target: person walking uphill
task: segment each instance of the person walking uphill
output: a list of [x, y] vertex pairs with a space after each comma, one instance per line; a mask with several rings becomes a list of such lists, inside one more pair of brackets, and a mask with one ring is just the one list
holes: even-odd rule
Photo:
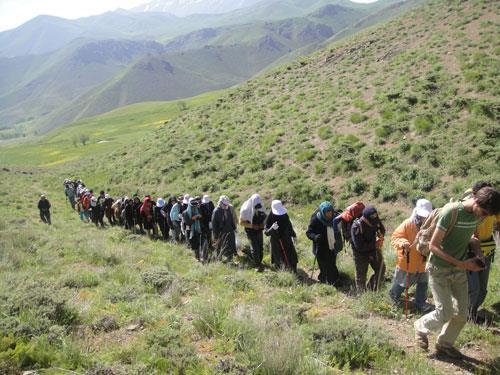
[[264, 224], [266, 217], [266, 212], [259, 194], [253, 194], [243, 205], [240, 210], [240, 215], [239, 224], [245, 228], [246, 235], [251, 245], [251, 257], [258, 272], [263, 270], [262, 262], [264, 245], [263, 236]]
[[392, 300], [397, 304], [403, 291], [416, 283], [415, 304], [415, 308], [419, 311], [426, 313], [431, 311], [432, 307], [426, 303], [428, 284], [428, 276], [425, 270], [426, 259], [419, 253], [413, 245], [417, 234], [421, 226], [432, 211], [432, 203], [425, 199], [419, 199], [412, 213], [411, 217], [403, 221], [392, 234], [391, 241], [391, 245], [397, 254], [397, 264], [394, 273], [392, 286], [389, 294]]
[[277, 200], [273, 200], [271, 206], [271, 211], [266, 220], [264, 233], [268, 236], [270, 236], [271, 250], [271, 263], [279, 268], [285, 268], [297, 272], [297, 267], [298, 259], [294, 243], [297, 237], [286, 210], [281, 201]]
[[236, 249], [235, 237], [236, 225], [232, 211], [230, 207], [230, 201], [228, 197], [223, 195], [219, 199], [217, 207], [214, 209], [211, 222], [212, 222], [212, 228], [214, 236], [215, 245], [218, 257], [226, 256], [229, 261], [232, 260], [232, 257], [237, 254]]
[[188, 207], [183, 214], [184, 222], [189, 229], [189, 233], [190, 237], [188, 239], [190, 246], [194, 253], [197, 260], [200, 260], [200, 250], [202, 231], [201, 221], [202, 217], [199, 207], [200, 203], [197, 199], [189, 198]]
[[[356, 273], [356, 286], [359, 291], [363, 291], [367, 288], [376, 291], [383, 276], [383, 260], [381, 250], [377, 250], [377, 236], [381, 236], [385, 235], [385, 228], [380, 220], [376, 209], [372, 206], [366, 206], [360, 219], [355, 220], [351, 228], [351, 246], [352, 244]], [[368, 268], [369, 264], [372, 268], [374, 272], [367, 285], [366, 283]]]
[[336, 258], [337, 254], [342, 248], [342, 237], [340, 232], [334, 233], [333, 224], [333, 219], [335, 214], [333, 205], [329, 202], [322, 202], [317, 210], [313, 213], [307, 230], [305, 235], [312, 241], [312, 250], [318, 262], [320, 271], [318, 279], [321, 283], [333, 284], [337, 282], [339, 278], [339, 273], [336, 264]]
[[490, 187], [486, 187], [481, 189], [473, 196], [462, 202], [447, 205], [439, 212], [436, 226], [429, 243], [430, 257], [426, 268], [429, 273], [430, 285], [436, 307], [434, 311], [422, 317], [414, 323], [416, 344], [423, 349], [428, 350], [428, 335], [432, 332], [439, 332], [435, 346], [437, 354], [441, 354], [458, 359], [463, 357], [460, 351], [453, 346], [467, 319], [468, 307], [468, 285], [466, 271], [478, 271], [484, 268], [484, 264], [480, 265], [479, 258], [473, 258], [465, 260], [469, 243], [473, 237], [478, 222], [489, 215], [497, 215], [500, 211], [500, 192]]
[[38, 203], [38, 207], [40, 216], [40, 218], [43, 222], [48, 224], [51, 225], [50, 211], [51, 205], [49, 201], [46, 197], [46, 196], [42, 194]]

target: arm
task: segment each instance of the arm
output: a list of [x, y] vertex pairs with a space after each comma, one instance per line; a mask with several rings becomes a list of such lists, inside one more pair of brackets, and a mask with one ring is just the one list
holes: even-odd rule
[[409, 237], [408, 229], [409, 222], [405, 220], [405, 221], [398, 226], [393, 233], [391, 237], [391, 247], [395, 249], [397, 253], [402, 253], [410, 247], [411, 243]]
[[239, 224], [239, 225], [244, 227], [245, 228], [250, 229], [254, 229], [254, 225], [249, 222], [250, 221], [242, 220], [240, 217]]
[[316, 230], [315, 222], [314, 218], [311, 218], [306, 234], [307, 238], [311, 240], [312, 241], [317, 242], [319, 239], [320, 235]]
[[359, 252], [363, 252], [366, 253], [371, 251], [369, 250], [375, 250], [369, 248], [369, 245], [365, 239], [362, 232], [361, 231], [361, 227], [362, 223], [358, 222], [356, 223], [352, 225], [351, 232], [351, 238], [355, 249]]
[[337, 215], [333, 220], [333, 227], [334, 233], [338, 233], [340, 232], [338, 226], [342, 219], [341, 215]]
[[442, 228], [436, 226], [436, 230], [435, 230], [429, 245], [429, 249], [434, 255], [439, 257], [458, 268], [466, 270], [475, 271], [481, 270], [481, 267], [475, 264], [474, 259], [469, 259], [465, 261], [461, 261], [449, 255], [443, 251], [441, 245], [446, 233]]

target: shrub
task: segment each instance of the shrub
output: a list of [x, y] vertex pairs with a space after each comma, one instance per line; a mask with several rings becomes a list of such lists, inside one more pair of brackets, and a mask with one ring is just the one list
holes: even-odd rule
[[143, 272], [141, 275], [143, 282], [147, 285], [157, 290], [155, 291], [162, 292], [166, 288], [171, 285], [175, 278], [169, 270], [165, 268], [156, 268]]
[[95, 273], [87, 271], [81, 271], [68, 276], [64, 281], [64, 286], [71, 288], [89, 288], [97, 286], [99, 283], [99, 278]]
[[368, 185], [364, 181], [364, 180], [357, 176], [348, 181], [347, 184], [347, 188], [349, 192], [359, 195], [364, 193], [365, 192]]
[[324, 126], [320, 128], [318, 132], [319, 137], [323, 140], [326, 140], [331, 138], [333, 134], [330, 126]]
[[367, 116], [356, 112], [355, 112], [350, 115], [350, 121], [354, 124], [358, 124], [362, 122], [367, 120], [368, 118]]
[[431, 132], [433, 126], [432, 122], [429, 118], [423, 117], [418, 117], [414, 119], [414, 125], [415, 131], [419, 134], [427, 134]]
[[229, 304], [223, 300], [219, 299], [215, 301], [201, 301], [195, 305], [194, 312], [196, 316], [192, 322], [195, 329], [201, 336], [209, 338], [222, 333], [223, 324], [228, 314], [229, 308]]

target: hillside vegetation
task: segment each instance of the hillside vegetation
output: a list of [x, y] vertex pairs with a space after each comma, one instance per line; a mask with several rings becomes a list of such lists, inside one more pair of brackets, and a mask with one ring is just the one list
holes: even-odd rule
[[341, 207], [356, 196], [381, 202], [407, 201], [424, 194], [439, 204], [460, 193], [474, 180], [484, 179], [499, 183], [499, 90], [496, 81], [499, 71], [499, 4], [483, 1], [462, 2], [433, 2], [403, 17], [276, 70], [260, 79], [252, 80], [227, 94], [212, 104], [187, 113], [158, 130], [155, 136], [110, 156], [112, 163], [99, 163], [100, 168], [114, 168], [106, 183], [126, 192], [132, 180], [139, 182], [145, 191], [207, 191], [215, 194], [228, 191], [242, 198], [259, 186], [262, 193], [296, 203], [312, 202], [333, 195]]
[[[15, 145], [0, 149], [0, 347], [0, 373], [13, 374], [32, 369], [44, 374], [266, 374], [499, 374], [500, 341], [498, 336], [500, 279], [497, 264], [492, 268], [485, 307], [492, 316], [491, 327], [467, 324], [456, 343], [469, 360], [455, 362], [418, 352], [413, 343], [413, 312], [406, 322], [403, 309], [392, 305], [388, 296], [389, 282], [377, 292], [353, 293], [354, 267], [350, 248], [340, 254], [337, 263], [342, 275], [342, 286], [338, 288], [316, 283], [317, 271], [311, 273], [314, 261], [305, 232], [310, 215], [322, 199], [334, 199], [338, 208], [358, 198], [375, 203], [389, 231], [411, 212], [410, 199], [422, 193], [437, 205], [462, 194], [474, 179], [488, 179], [499, 185], [499, 131], [499, 4], [487, 1], [433, 1], [403, 17], [363, 33], [222, 94], [207, 98], [208, 106], [177, 105], [179, 115], [164, 125], [163, 105], [143, 104], [95, 118], [52, 134], [55, 142], [45, 150], [40, 143]], [[254, 191], [260, 192], [269, 211], [269, 197], [281, 197], [286, 201], [298, 238], [299, 275], [269, 269], [257, 274], [241, 252], [237, 264], [199, 264], [185, 247], [148, 239], [116, 227], [99, 228], [83, 223], [64, 200], [62, 181], [68, 177], [80, 177], [95, 191], [104, 189], [114, 195], [129, 194], [210, 193], [215, 200], [220, 193], [229, 195], [237, 207]], [[36, 205], [40, 192], [51, 200], [53, 225], [47, 226], [38, 221]], [[86, 128], [92, 144], [73, 148], [69, 136]], [[394, 270], [395, 255], [387, 240], [383, 249], [388, 278]], [[110, 153], [98, 149], [100, 133], [118, 141], [102, 144]], [[243, 250], [249, 246], [240, 228]], [[263, 264], [271, 264], [267, 250]], [[56, 154], [62, 145], [65, 155]]]

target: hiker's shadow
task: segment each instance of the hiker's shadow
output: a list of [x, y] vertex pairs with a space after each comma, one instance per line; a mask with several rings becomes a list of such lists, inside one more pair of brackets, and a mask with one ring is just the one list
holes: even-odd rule
[[[342, 292], [346, 294], [352, 294], [355, 289], [355, 282], [350, 278], [348, 274], [341, 272], [340, 271], [338, 281], [331, 286]], [[321, 282], [317, 278], [309, 276], [311, 275], [303, 269], [298, 267], [297, 272], [297, 277], [303, 284], [310, 285], [318, 284]]]
[[489, 371], [493, 370], [492, 374], [493, 373], [497, 373], [500, 365], [500, 357], [496, 357], [492, 362], [488, 363], [482, 361], [468, 356], [464, 354], [462, 359], [456, 359], [443, 355], [439, 355], [434, 353], [430, 355], [429, 354], [428, 358], [452, 364], [464, 370], [472, 373], [476, 373], [486, 371], [489, 373]]

